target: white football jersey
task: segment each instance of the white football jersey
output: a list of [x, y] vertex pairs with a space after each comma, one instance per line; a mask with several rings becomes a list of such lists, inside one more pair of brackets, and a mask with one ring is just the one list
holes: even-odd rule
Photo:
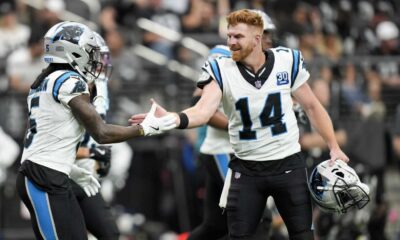
[[222, 91], [222, 102], [224, 111], [229, 119], [229, 136], [236, 156], [243, 160], [264, 161], [281, 159], [300, 151], [299, 132], [295, 115], [292, 109], [292, 100], [291, 93], [308, 80], [309, 75], [300, 52], [296, 50], [282, 47], [277, 47], [266, 52], [268, 58], [266, 64], [255, 75], [241, 64], [234, 61], [229, 57], [222, 57], [206, 62], [203, 68], [204, 72], [197, 85], [204, 85], [212, 79], [218, 83]]
[[[218, 129], [210, 126], [207, 126], [206, 135], [204, 140], [200, 148], [200, 152], [204, 154], [214, 155], [217, 154], [233, 153], [233, 149], [231, 144], [230, 143], [229, 139], [229, 135], [227, 131]], [[224, 114], [222, 106], [220, 106], [218, 110]]]
[[21, 162], [28, 159], [36, 163], [67, 174], [69, 175], [71, 167], [75, 160], [78, 146], [84, 132], [84, 127], [80, 125], [76, 118], [74, 117], [68, 104], [71, 99], [82, 94], [89, 94], [88, 85], [77, 73], [70, 71], [60, 70], [52, 73], [44, 80], [38, 88], [30, 90], [27, 100], [29, 112], [29, 128], [26, 135], [25, 144]]

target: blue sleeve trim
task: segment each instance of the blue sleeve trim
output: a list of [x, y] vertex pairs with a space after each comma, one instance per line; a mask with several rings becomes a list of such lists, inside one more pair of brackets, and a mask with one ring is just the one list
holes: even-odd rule
[[58, 239], [54, 224], [54, 222], [51, 211], [50, 206], [49, 200], [46, 192], [39, 189], [25, 176], [25, 183], [29, 197], [33, 206], [38, 224], [38, 228], [39, 228], [43, 238], [46, 239]]
[[293, 58], [292, 69], [291, 82], [291, 86], [292, 88], [297, 77], [299, 71], [300, 55], [299, 51], [293, 49], [292, 52]]
[[74, 75], [78, 77], [80, 76], [76, 73], [71, 71], [69, 71], [62, 74], [56, 79], [54, 84], [52, 93], [53, 97], [56, 102], [60, 102], [58, 98], [60, 87], [61, 89], [62, 84], [72, 76]]
[[211, 68], [216, 79], [222, 91], [223, 88], [223, 84], [222, 79], [220, 72], [219, 66], [217, 61], [215, 59], [211, 61], [210, 60]]

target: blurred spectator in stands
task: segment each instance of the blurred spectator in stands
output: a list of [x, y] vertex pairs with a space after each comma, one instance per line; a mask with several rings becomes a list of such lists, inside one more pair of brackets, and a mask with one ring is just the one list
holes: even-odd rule
[[9, 85], [10, 89], [17, 92], [26, 93], [28, 92], [32, 83], [32, 76], [36, 73], [40, 73], [42, 69], [46, 67], [47, 64], [42, 60], [43, 54], [43, 35], [41, 32], [33, 31], [29, 39], [27, 47], [22, 47], [16, 50], [8, 57], [7, 62], [7, 73], [9, 80]]
[[341, 83], [341, 88], [342, 100], [344, 101], [342, 105], [342, 112], [348, 117], [360, 116], [361, 111], [363, 104], [368, 101], [368, 97], [365, 90], [366, 88], [366, 82], [364, 78], [363, 78], [361, 74], [357, 74], [357, 68], [353, 62], [350, 62], [342, 67], [343, 75]]
[[44, 0], [44, 8], [39, 12], [39, 16], [42, 20], [42, 24], [43, 23], [48, 27], [44, 30], [46, 30], [60, 21], [63, 14], [66, 9], [66, 5], [64, 0]]
[[351, 108], [346, 111], [350, 111], [346, 114], [366, 119], [374, 119], [379, 121], [383, 121], [386, 116], [386, 108], [382, 100], [381, 95], [381, 87], [382, 83], [375, 79], [371, 79], [369, 82], [365, 77], [368, 71], [364, 74], [363, 69], [356, 66], [352, 61], [343, 66], [345, 70], [343, 79], [341, 83], [341, 91], [343, 99], [345, 104], [342, 106], [347, 106]]
[[[65, 8], [66, 10], [83, 18], [84, 19], [95, 22], [96, 20], [97, 22], [97, 17], [100, 12], [101, 7], [99, 1], [97, 0], [88, 1], [84, 0], [68, 0], [64, 2], [65, 4]], [[55, 0], [51, 0], [49, 1], [53, 1]]]
[[315, 79], [321, 78], [328, 81], [332, 81], [332, 72], [331, 68], [332, 64], [328, 60], [322, 53], [320, 49], [323, 44], [322, 39], [312, 26], [303, 26], [300, 30], [298, 48], [301, 51], [304, 58], [308, 64], [307, 68], [309, 71], [312, 78]]
[[398, 102], [400, 102], [400, 64], [397, 58], [400, 54], [399, 35], [399, 31], [398, 27], [394, 22], [388, 21], [383, 21], [378, 24], [376, 28], [376, 35], [380, 45], [370, 53], [375, 57], [371, 69], [366, 71], [366, 75], [368, 82], [375, 81], [382, 83], [382, 99], [386, 106], [389, 117], [393, 116]]
[[[0, 3], [0, 112], [6, 113], [8, 109], [8, 102], [10, 97], [7, 91], [9, 83], [6, 74], [6, 60], [11, 52], [19, 47], [24, 46], [27, 44], [30, 33], [30, 28], [18, 22], [16, 4], [14, 0], [2, 0]], [[8, 130], [7, 124], [7, 114], [0, 114], [0, 125], [6, 130]]]
[[18, 143], [13, 140], [14, 139], [7, 134], [6, 134], [0, 126], [0, 179], [0, 189], [7, 177], [7, 168], [11, 166], [17, 158], [20, 152], [20, 149]]
[[[280, 23], [280, 27], [278, 27], [284, 36], [283, 37], [287, 43], [286, 46], [293, 48], [297, 48], [299, 43], [295, 42], [300, 40], [295, 38], [307, 33], [315, 35], [321, 32], [322, 25], [323, 20], [318, 8], [304, 1], [300, 1], [296, 2], [291, 0], [289, 4], [286, 0], [286, 3], [291, 5], [286, 5], [286, 8], [284, 14], [280, 14], [277, 22]], [[287, 17], [289, 14], [291, 17]]]
[[136, 55], [132, 54], [129, 50], [128, 46], [126, 43], [125, 35], [118, 29], [114, 29], [105, 32], [105, 39], [109, 47], [113, 63], [113, 73], [109, 84], [112, 91], [122, 90], [124, 86], [121, 86], [126, 82], [129, 86], [129, 82], [131, 85], [135, 81], [143, 80], [143, 73], [141, 73], [142, 64]]
[[45, 0], [40, 3], [44, 4], [40, 6], [43, 7], [34, 12], [31, 17], [30, 21], [30, 25], [31, 29], [35, 29], [36, 30], [45, 32], [57, 23], [61, 21], [61, 17], [64, 13], [65, 8], [65, 4], [64, 0]]
[[[378, 39], [380, 43], [379, 47], [374, 50], [371, 54], [378, 56], [396, 56], [400, 55], [399, 34], [399, 30], [396, 24], [390, 21], [383, 21], [377, 25], [376, 30], [376, 34]], [[379, 61], [376, 67], [376, 70], [381, 78], [382, 82], [386, 85], [396, 87], [400, 87], [400, 70], [398, 61], [393, 61], [389, 62], [385, 61]]]
[[30, 28], [18, 22], [16, 4], [14, 0], [4, 0], [0, 2], [0, 92], [8, 88], [8, 83], [5, 77], [5, 61], [8, 56], [11, 52], [19, 47], [26, 45], [30, 34]]
[[340, 60], [342, 56], [343, 50], [342, 40], [338, 34], [338, 32], [337, 28], [335, 24], [331, 22], [325, 24], [322, 31], [323, 35], [323, 54], [333, 63], [337, 64]]
[[219, 25], [219, 18], [217, 10], [217, 6], [216, 1], [208, 0], [191, 0], [189, 8], [188, 13], [182, 16], [182, 29], [183, 33], [218, 33]]
[[101, 13], [99, 18], [99, 22], [101, 27], [103, 31], [112, 30], [118, 27], [129, 29], [136, 28], [136, 20], [141, 17], [145, 17], [145, 12], [149, 5], [148, 1], [144, 0], [108, 0], [103, 2]]
[[385, 120], [386, 114], [386, 108], [381, 98], [381, 86], [382, 86], [381, 82], [377, 81], [369, 81], [367, 87], [367, 92], [369, 100], [366, 104], [364, 104], [361, 110], [362, 116], [363, 118], [372, 119], [383, 122]]
[[393, 148], [395, 153], [398, 158], [400, 158], [400, 104], [399, 104], [396, 109], [396, 113], [395, 117], [393, 133]]
[[[314, 166], [323, 161], [329, 158], [329, 153], [328, 148], [326, 144], [320, 135], [312, 129], [310, 124], [308, 120], [304, 118], [305, 116], [301, 114], [301, 112], [297, 111], [297, 117], [299, 122], [300, 134], [300, 143], [303, 151], [305, 151], [308, 156], [307, 161], [309, 167]], [[328, 112], [332, 112], [331, 97], [331, 90], [329, 84], [326, 80], [318, 79], [311, 83], [312, 90], [320, 102], [326, 109]], [[332, 117], [332, 121], [334, 125], [335, 129], [335, 134], [339, 145], [342, 147], [347, 143], [347, 133], [339, 123], [340, 123], [339, 119]], [[298, 105], [294, 108], [298, 110]]]
[[26, 46], [30, 33], [30, 29], [26, 26], [19, 23], [17, 16], [16, 4], [14, 0], [2, 0], [0, 3], [0, 59], [4, 59], [10, 52], [22, 46]]
[[33, 31], [28, 42], [28, 47], [21, 47], [10, 54], [7, 60], [6, 71], [9, 81], [9, 90], [13, 95], [13, 99], [8, 104], [9, 110], [7, 111], [9, 127], [9, 131], [12, 136], [18, 140], [20, 140], [24, 134], [26, 126], [27, 117], [25, 109], [27, 107], [25, 98], [29, 91], [31, 85], [34, 80], [33, 76], [38, 75], [47, 65], [43, 60], [43, 32], [37, 31]]
[[[149, 0], [147, 8], [143, 9], [143, 17], [147, 18], [164, 27], [170, 30], [180, 33], [181, 31], [181, 21], [177, 15], [169, 10], [164, 8], [162, 0]], [[162, 33], [166, 31], [161, 28], [153, 27], [154, 32], [146, 31], [143, 34], [143, 41], [144, 45], [148, 46], [152, 49], [166, 56], [167, 58], [172, 59], [175, 57], [174, 48], [175, 43], [174, 43], [169, 40], [162, 37], [157, 33]]]
[[134, 88], [146, 82], [148, 74], [143, 68], [142, 63], [129, 47], [126, 43], [126, 38], [123, 32], [119, 28], [105, 31], [104, 38], [109, 47], [113, 64], [113, 73], [109, 81], [110, 108], [113, 109], [115, 114], [111, 115], [112, 119], [109, 120], [114, 123], [119, 123], [123, 124], [126, 123], [126, 119], [128, 112], [121, 111], [120, 113], [116, 111], [129, 108], [133, 109], [133, 107], [129, 105], [134, 97], [130, 91]]

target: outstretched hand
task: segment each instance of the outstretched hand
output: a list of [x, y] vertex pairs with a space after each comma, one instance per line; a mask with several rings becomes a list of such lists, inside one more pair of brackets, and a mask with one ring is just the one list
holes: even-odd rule
[[[145, 118], [146, 118], [147, 114], [148, 113], [142, 113], [138, 114], [132, 115], [128, 121], [131, 125], [134, 125], [142, 123]], [[168, 112], [162, 107], [152, 98], [150, 99], [151, 103], [156, 105], [156, 108], [154, 114], [155, 117], [162, 117], [168, 114]]]
[[[142, 114], [138, 117], [132, 116], [130, 120], [131, 124], [138, 124], [137, 121], [143, 128], [145, 136], [157, 135], [177, 127], [176, 120], [177, 120], [175, 115], [171, 113], [168, 113], [165, 109], [161, 107], [152, 99], [153, 104], [150, 110], [147, 114]], [[158, 117], [156, 115], [162, 115]]]

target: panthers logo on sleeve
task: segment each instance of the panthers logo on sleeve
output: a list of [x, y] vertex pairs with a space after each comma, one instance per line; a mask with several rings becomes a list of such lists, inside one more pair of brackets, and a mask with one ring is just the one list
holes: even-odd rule
[[67, 103], [73, 98], [79, 95], [84, 94], [89, 94], [87, 83], [76, 73], [71, 71], [67, 71], [60, 75], [55, 81], [52, 93], [53, 93], [53, 97], [57, 102], [61, 102], [65, 104], [69, 104]]
[[87, 85], [84, 81], [80, 80], [76, 82], [74, 87], [71, 92], [71, 94], [74, 93], [82, 93], [86, 91], [86, 87]]
[[197, 86], [200, 88], [202, 88], [206, 85], [211, 82], [213, 78], [209, 72], [210, 70], [210, 65], [208, 61], [206, 61], [202, 67], [202, 72], [197, 82]]

